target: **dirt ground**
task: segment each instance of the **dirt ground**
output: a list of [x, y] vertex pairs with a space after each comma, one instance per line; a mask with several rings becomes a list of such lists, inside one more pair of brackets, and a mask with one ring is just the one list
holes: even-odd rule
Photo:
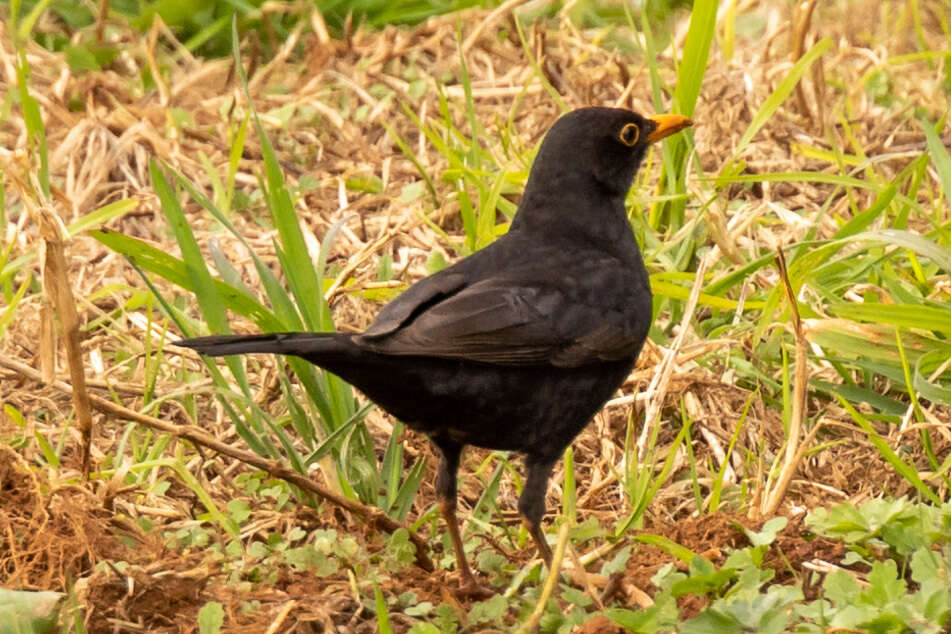
[[[197, 623], [198, 609], [212, 599], [228, 607], [229, 632], [260, 632], [280, 620], [286, 625], [277, 631], [336, 631], [373, 632], [377, 626], [351, 592], [348, 576], [341, 572], [320, 579], [310, 572], [285, 572], [273, 582], [244, 593], [228, 585], [227, 573], [202, 549], [170, 550], [152, 533], [146, 533], [127, 519], [120, 519], [102, 508], [101, 501], [78, 486], [51, 488], [49, 483], [40, 483], [14, 451], [4, 448], [0, 453], [2, 525], [19, 535], [16, 552], [4, 550], [4, 577], [12, 582], [19, 576], [40, 587], [50, 587], [76, 571], [95, 570], [77, 583], [75, 590], [91, 608], [87, 627], [90, 632], [129, 631], [169, 632], [188, 631]], [[664, 536], [721, 566], [729, 549], [750, 545], [738, 526], [759, 529], [755, 522], [731, 512], [718, 512], [671, 522], [654, 520], [631, 536], [647, 534]], [[769, 549], [764, 565], [775, 570], [777, 582], [798, 583], [804, 561], [838, 561], [844, 553], [843, 543], [812, 536], [798, 517], [792, 518]], [[637, 607], [658, 590], [650, 580], [664, 564], [684, 564], [656, 546], [641, 543], [634, 548], [623, 572], [614, 575], [600, 596], [601, 602]], [[441, 570], [432, 575], [412, 565], [390, 579], [387, 591], [394, 595], [413, 591], [420, 601], [455, 604], [463, 616], [474, 600], [461, 600], [446, 590], [456, 584], [451, 572]], [[380, 549], [380, 536], [359, 525], [340, 526], [371, 551]], [[535, 556], [533, 547], [504, 555], [514, 565], [528, 565]], [[694, 616], [704, 603], [690, 595], [681, 604], [685, 617]], [[264, 608], [253, 614], [240, 614], [238, 606], [247, 601], [259, 601]], [[405, 631], [410, 626], [394, 617], [394, 630]], [[296, 517], [306, 525], [310, 518]]]

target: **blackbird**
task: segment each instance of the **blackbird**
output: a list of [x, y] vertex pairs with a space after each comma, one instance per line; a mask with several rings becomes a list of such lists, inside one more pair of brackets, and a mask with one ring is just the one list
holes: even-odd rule
[[648, 276], [624, 209], [624, 199], [649, 145], [692, 124], [688, 118], [670, 113], [648, 117], [623, 109], [591, 107], [575, 110], [558, 119], [543, 140], [509, 231], [489, 246], [416, 283], [383, 308], [371, 326], [361, 334], [299, 332], [198, 337], [175, 343], [212, 356], [251, 353], [273, 353], [298, 356], [342, 377], [391, 414], [430, 438], [441, 454], [435, 488], [453, 545], [464, 592], [479, 590], [466, 561], [456, 515], [457, 470], [464, 445], [523, 452], [528, 473], [517, 507], [545, 562], [551, 564], [551, 552], [541, 527], [548, 479], [560, 455], [629, 374], [647, 336], [653, 309]]

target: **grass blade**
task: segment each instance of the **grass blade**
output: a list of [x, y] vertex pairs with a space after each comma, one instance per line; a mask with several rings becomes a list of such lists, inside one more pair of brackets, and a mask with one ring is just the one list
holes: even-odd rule
[[693, 116], [707, 66], [709, 51], [716, 25], [716, 17], [718, 4], [718, 0], [694, 0], [690, 23], [684, 45], [683, 54], [677, 73], [677, 85], [674, 95], [674, 100], [680, 113], [689, 117]]
[[868, 209], [860, 213], [855, 215], [834, 234], [833, 239], [842, 239], [853, 235], [863, 230], [883, 213], [882, 212], [891, 204], [898, 191], [897, 187], [893, 184], [889, 184], [878, 196]]
[[928, 258], [947, 273], [951, 273], [951, 250], [921, 235], [907, 231], [894, 229], [886, 229], [878, 231], [861, 233], [853, 236], [851, 240], [873, 240], [887, 243], [892, 245], [906, 248], [920, 255]]
[[912, 385], [920, 396], [933, 402], [942, 403], [946, 405], [951, 405], [951, 388], [943, 387], [937, 384], [937, 378], [930, 380], [926, 375], [926, 371], [922, 369], [922, 365], [929, 363], [937, 365], [943, 362], [947, 358], [940, 349], [924, 353], [915, 363]]
[[18, 63], [16, 67], [17, 84], [31, 155], [39, 157], [40, 164], [37, 178], [44, 196], [48, 199], [50, 195], [49, 166], [48, 152], [45, 128], [38, 103], [28, 90], [29, 72], [29, 67], [25, 51], [21, 49], [18, 53]]
[[81, 217], [70, 224], [67, 228], [68, 237], [73, 237], [95, 226], [99, 226], [113, 219], [121, 216], [135, 209], [140, 203], [136, 199], [127, 198], [118, 200], [103, 206]]
[[942, 502], [930, 487], [922, 481], [914, 467], [906, 463], [891, 449], [886, 440], [879, 435], [865, 417], [860, 413], [841, 395], [837, 395], [840, 403], [850, 414], [852, 418], [865, 433], [870, 442], [874, 445], [885, 460], [889, 462], [902, 477], [917, 489], [922, 495], [933, 503], [940, 506]]
[[832, 314], [850, 319], [878, 324], [889, 324], [907, 329], [928, 330], [951, 335], [951, 311], [940, 307], [924, 305], [868, 303], [857, 304], [846, 303], [832, 306], [829, 309]]
[[763, 104], [753, 117], [752, 121], [736, 145], [732, 161], [728, 161], [723, 169], [722, 174], [729, 169], [736, 159], [757, 133], [775, 113], [792, 92], [802, 76], [816, 60], [831, 48], [832, 42], [830, 38], [824, 38], [818, 42], [804, 55], [795, 63], [788, 73], [769, 97], [765, 100]]
[[951, 207], [951, 156], [940, 137], [935, 127], [925, 121], [921, 121], [921, 125], [925, 135], [929, 154], [937, 172], [947, 202]]
[[[144, 269], [190, 292], [198, 292], [189, 275], [187, 266], [183, 261], [143, 241], [108, 230], [91, 231], [89, 235], [112, 250], [129, 258]], [[264, 306], [243, 292], [219, 280], [212, 279], [214, 295], [224, 308], [251, 319], [264, 330], [275, 331], [282, 329], [282, 323]]]
[[[262, 186], [269, 211], [280, 238], [280, 243], [286, 258], [284, 272], [308, 330], [317, 331], [333, 331], [333, 324], [328, 307], [323, 299], [323, 289], [312, 264], [289, 191], [286, 186], [277, 156], [255, 110], [251, 108], [251, 114], [261, 147], [262, 158], [265, 166], [265, 177]], [[236, 72], [239, 77], [248, 104], [253, 103], [248, 86], [248, 80], [241, 61], [236, 15], [232, 25], [232, 51]]]
[[213, 332], [230, 332], [225, 311], [194, 235], [175, 194], [157, 163], [153, 159], [150, 163], [150, 172], [155, 192], [168, 221], [174, 232], [176, 240], [182, 252], [182, 259], [189, 279], [204, 317]]

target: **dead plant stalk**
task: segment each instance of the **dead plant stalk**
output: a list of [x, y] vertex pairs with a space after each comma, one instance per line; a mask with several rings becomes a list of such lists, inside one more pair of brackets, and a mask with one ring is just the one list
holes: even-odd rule
[[800, 439], [805, 408], [806, 390], [808, 378], [807, 358], [808, 342], [803, 332], [796, 298], [789, 277], [783, 252], [781, 248], [777, 251], [776, 260], [780, 275], [790, 306], [791, 321], [795, 344], [795, 369], [791, 409], [786, 448], [783, 466], [772, 490], [767, 492], [761, 512], [764, 517], [769, 517], [775, 513], [785, 494], [803, 456], [804, 451], [799, 451]]
[[[68, 272], [65, 250], [64, 235], [66, 231], [61, 219], [44, 199], [39, 183], [27, 184], [22, 176], [11, 172], [11, 176], [24, 206], [36, 222], [41, 236], [40, 253], [43, 286], [45, 293], [41, 329], [44, 336], [41, 342], [41, 364], [44, 369], [43, 378], [49, 382], [55, 371], [55, 337], [54, 314], [59, 318], [71, 381], [75, 388], [71, 393], [77, 422], [82, 438], [82, 450], [81, 469], [84, 477], [88, 477], [91, 450], [92, 418], [79, 333], [79, 320]], [[34, 200], [34, 195], [40, 197], [39, 201]]]
[[710, 258], [701, 259], [696, 272], [695, 281], [690, 293], [676, 337], [664, 357], [653, 379], [646, 392], [649, 399], [645, 414], [644, 425], [637, 443], [637, 459], [639, 463], [645, 459], [648, 442], [653, 428], [660, 417], [674, 365], [682, 347], [685, 336], [695, 313]]

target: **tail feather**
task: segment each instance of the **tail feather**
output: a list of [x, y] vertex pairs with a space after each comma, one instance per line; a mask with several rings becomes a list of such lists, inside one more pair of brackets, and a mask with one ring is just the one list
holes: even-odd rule
[[185, 339], [174, 342], [173, 345], [190, 348], [202, 354], [210, 356], [219, 356], [250, 353], [267, 353], [303, 356], [328, 350], [334, 346], [340, 335], [336, 333], [320, 333], [290, 332], [288, 333], [272, 333], [248, 335], [216, 335]]

